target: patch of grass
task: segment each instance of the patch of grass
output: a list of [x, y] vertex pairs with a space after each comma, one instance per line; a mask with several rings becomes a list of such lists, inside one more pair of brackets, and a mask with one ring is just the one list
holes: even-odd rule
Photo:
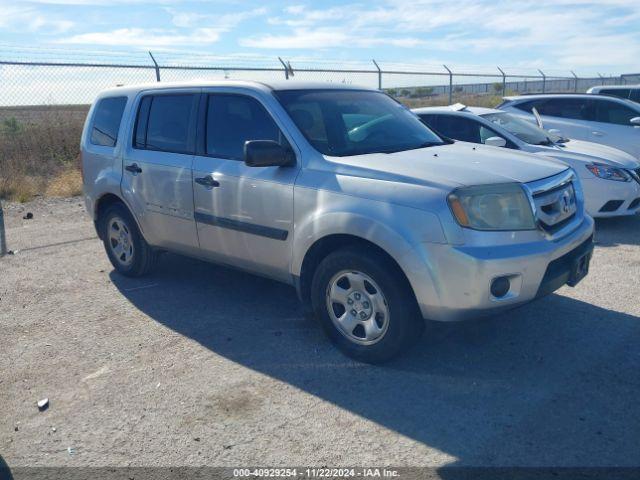
[[21, 110], [12, 109], [9, 116], [0, 121], [0, 197], [18, 201], [27, 201], [37, 194], [60, 196], [75, 195], [81, 191], [81, 182], [79, 172], [79, 145], [84, 119], [81, 111], [66, 109], [62, 107], [25, 107]]
[[46, 187], [45, 195], [52, 197], [67, 197], [76, 196], [82, 194], [83, 184], [80, 171], [76, 169], [70, 169], [62, 172], [49, 181]]
[[9, 176], [0, 176], [0, 198], [4, 198], [22, 203], [27, 202], [44, 189], [45, 184], [44, 179], [23, 175], [13, 175]]
[[[454, 94], [453, 97], [453, 103], [460, 103], [471, 106], [494, 108], [503, 101], [501, 95], [484, 94], [468, 95]], [[432, 106], [445, 106], [449, 104], [448, 95], [435, 96], [418, 98], [399, 98], [399, 100], [409, 108], [416, 108]]]

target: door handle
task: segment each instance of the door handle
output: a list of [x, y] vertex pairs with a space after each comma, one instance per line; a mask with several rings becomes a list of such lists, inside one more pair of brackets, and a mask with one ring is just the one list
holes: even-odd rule
[[125, 166], [125, 170], [135, 174], [143, 172], [142, 171], [142, 169], [135, 163], [133, 163], [133, 164]]
[[594, 131], [591, 133], [595, 136], [600, 137], [604, 136], [604, 133], [599, 131]]
[[195, 182], [208, 188], [219, 187], [220, 183], [214, 179], [211, 175], [207, 175], [207, 176], [193, 179]]

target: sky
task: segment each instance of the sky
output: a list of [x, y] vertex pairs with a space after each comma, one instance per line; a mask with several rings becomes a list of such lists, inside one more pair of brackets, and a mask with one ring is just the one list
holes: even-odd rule
[[494, 69], [497, 64], [506, 69], [544, 69], [549, 72], [566, 75], [570, 69], [579, 74], [616, 74], [640, 71], [640, 0], [529, 0], [515, 1], [493, 0], [413, 0], [315, 1], [294, 0], [290, 2], [266, 1], [72, 0], [47, 0], [15, 1], [0, 0], [0, 58], [21, 49], [27, 51], [81, 53], [85, 51], [115, 52], [142, 55], [151, 50], [159, 55], [178, 54], [185, 56], [203, 54], [222, 56], [240, 61], [255, 58], [276, 59], [280, 56], [293, 62], [355, 61], [368, 62], [374, 57], [379, 63], [439, 65], [444, 63], [459, 68], [474, 66]]

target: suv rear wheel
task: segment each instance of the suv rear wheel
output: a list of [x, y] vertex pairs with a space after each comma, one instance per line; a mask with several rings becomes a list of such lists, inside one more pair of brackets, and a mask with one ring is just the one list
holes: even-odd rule
[[116, 204], [109, 207], [104, 214], [102, 222], [102, 238], [109, 259], [116, 270], [123, 275], [133, 277], [143, 276], [153, 268], [157, 255], [143, 238], [133, 217], [125, 206], [121, 204]]
[[371, 363], [383, 362], [401, 353], [419, 338], [424, 328], [424, 323], [409, 285], [397, 266], [384, 256], [375, 252], [368, 252], [358, 248], [349, 247], [328, 255], [317, 268], [311, 286], [312, 305], [315, 313], [331, 340], [347, 355], [358, 360]]

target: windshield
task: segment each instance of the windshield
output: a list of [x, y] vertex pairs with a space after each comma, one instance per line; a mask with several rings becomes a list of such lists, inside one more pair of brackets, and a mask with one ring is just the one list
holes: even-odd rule
[[275, 94], [296, 125], [315, 149], [323, 154], [331, 156], [347, 156], [374, 153], [390, 153], [446, 143], [423, 124], [412, 112], [383, 93], [372, 91], [326, 89], [328, 90], [298, 90], [276, 91]]
[[549, 133], [525, 120], [516, 117], [508, 113], [492, 113], [482, 115], [482, 117], [503, 128], [521, 140], [529, 144], [536, 145], [552, 145], [554, 141]]

